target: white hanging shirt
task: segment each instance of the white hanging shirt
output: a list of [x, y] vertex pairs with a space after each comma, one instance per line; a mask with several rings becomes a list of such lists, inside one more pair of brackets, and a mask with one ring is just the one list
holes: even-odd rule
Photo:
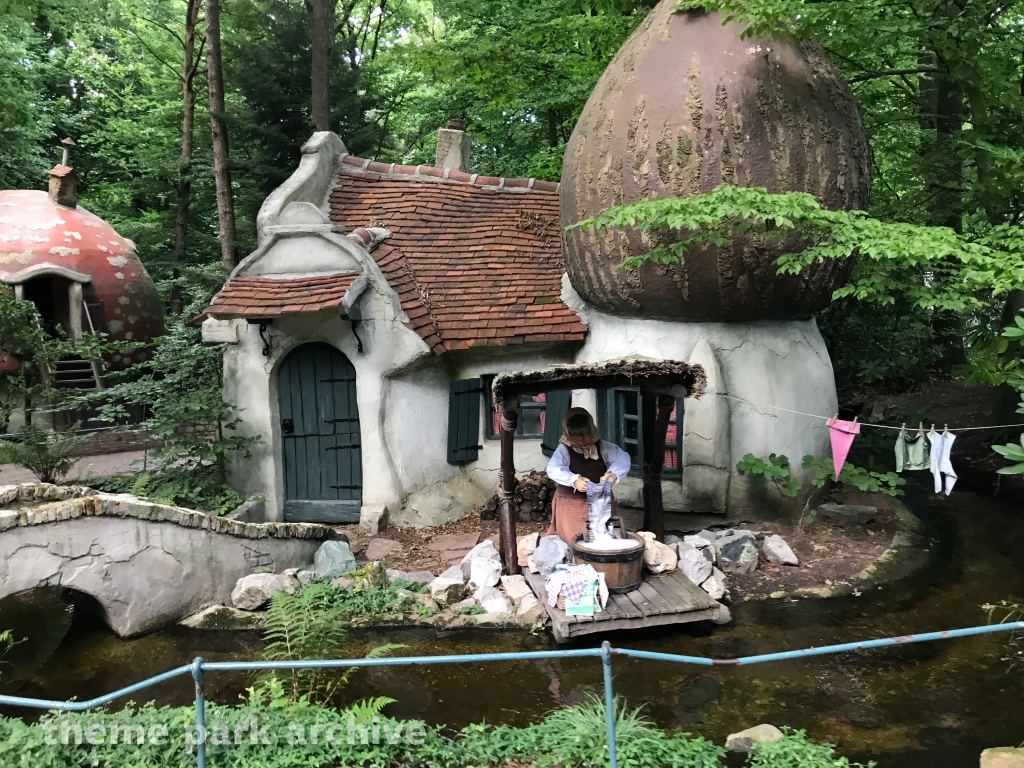
[[928, 436], [931, 448], [930, 455], [930, 466], [933, 476], [935, 494], [945, 492], [949, 496], [958, 478], [952, 466], [950, 458], [951, 448], [957, 436], [951, 433], [929, 432]]

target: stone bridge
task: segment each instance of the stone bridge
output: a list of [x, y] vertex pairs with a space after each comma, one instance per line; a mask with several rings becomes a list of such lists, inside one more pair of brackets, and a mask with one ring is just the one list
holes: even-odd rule
[[0, 487], [0, 598], [37, 587], [58, 586], [89, 595], [98, 603], [109, 626], [122, 637], [160, 629], [214, 604], [230, 604], [230, 594], [238, 578], [259, 571], [278, 571], [310, 564], [320, 543], [331, 536], [331, 529], [317, 524], [246, 523], [144, 500], [128, 495], [100, 493], [85, 487], [26, 484]]

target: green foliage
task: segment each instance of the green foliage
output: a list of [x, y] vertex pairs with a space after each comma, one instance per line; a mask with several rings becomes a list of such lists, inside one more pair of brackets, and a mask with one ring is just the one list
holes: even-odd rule
[[[838, 478], [840, 484], [862, 491], [879, 492], [893, 497], [903, 495], [902, 487], [907, 481], [894, 472], [880, 472], [870, 471], [847, 461], [843, 466]], [[831, 458], [817, 459], [811, 455], [805, 455], [801, 467], [815, 471], [810, 483], [815, 487], [822, 488], [829, 479], [834, 477], [834, 466]]]
[[1003, 467], [998, 470], [998, 474], [1017, 475], [1024, 474], [1024, 434], [1021, 434], [1020, 445], [1012, 444], [992, 446], [993, 450], [1011, 462], [1017, 462], [1006, 467]]
[[75, 450], [82, 442], [83, 438], [76, 434], [77, 424], [67, 430], [49, 430], [34, 423], [26, 423], [19, 427], [13, 440], [0, 440], [0, 464], [14, 464], [29, 470], [43, 483], [60, 483], [75, 465], [76, 458], [73, 454]]
[[429, 585], [419, 582], [411, 582], [402, 578], [398, 578], [391, 582], [391, 587], [395, 590], [402, 589], [422, 594], [425, 594], [429, 592]]
[[771, 454], [767, 462], [751, 453], [747, 453], [737, 464], [737, 469], [742, 472], [750, 472], [754, 476], [773, 483], [783, 496], [787, 498], [795, 497], [799, 493], [801, 485], [798, 479], [792, 476], [789, 459], [784, 455]]
[[[650, 252], [625, 259], [622, 268], [637, 268], [648, 261], [658, 264], [677, 264], [687, 250], [705, 244], [726, 245], [739, 235], [755, 236], [765, 243], [780, 242], [795, 235], [808, 247], [780, 255], [777, 264], [779, 274], [797, 274], [808, 265], [828, 259], [845, 259], [855, 255], [872, 262], [872, 268], [836, 291], [835, 298], [851, 297], [884, 305], [895, 302], [894, 289], [898, 284], [914, 306], [961, 312], [985, 306], [980, 291], [1002, 294], [1024, 284], [1024, 228], [1000, 227], [999, 235], [972, 240], [948, 228], [883, 222], [860, 211], [823, 210], [811, 194], [793, 192], [775, 195], [762, 188], [745, 188], [723, 185], [708, 193], [687, 198], [665, 197], [614, 207], [573, 227], [630, 228], [650, 233], [655, 246]], [[908, 281], [902, 274], [908, 269], [922, 279]]]
[[[346, 622], [354, 616], [389, 612], [401, 605], [401, 598], [391, 589], [370, 588], [349, 590], [336, 587], [324, 582], [314, 582], [306, 585], [292, 596], [279, 591], [271, 600], [264, 628], [265, 647], [261, 658], [268, 661], [341, 658], [345, 656]], [[349, 679], [352, 670], [303, 669], [286, 671], [285, 685], [290, 701], [328, 702]], [[272, 691], [282, 673], [273, 672], [263, 678], [256, 688], [262, 692]], [[367, 658], [375, 658], [405, 646], [390, 644], [371, 649]]]
[[[805, 731], [786, 728], [782, 738], [774, 742], [755, 744], [748, 768], [853, 768], [862, 764], [850, 763], [846, 757], [835, 757], [833, 745], [827, 744], [816, 744], [807, 740]], [[875, 765], [873, 761], [867, 767]]]
[[[603, 703], [595, 696], [584, 704], [554, 711], [539, 723], [525, 728], [503, 726], [471, 725], [460, 732], [461, 764], [480, 764], [501, 765], [511, 761], [528, 761], [539, 768], [562, 766], [566, 768], [596, 768], [608, 765], [607, 733]], [[616, 699], [616, 735], [619, 765], [630, 768], [670, 766], [674, 768], [718, 768], [725, 751], [702, 738], [691, 739], [688, 734], [667, 735], [655, 727], [637, 710], [629, 710], [621, 699]]]

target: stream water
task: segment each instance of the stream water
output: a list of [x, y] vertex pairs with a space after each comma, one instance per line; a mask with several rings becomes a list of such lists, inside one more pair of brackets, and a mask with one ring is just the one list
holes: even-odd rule
[[[841, 753], [857, 760], [875, 759], [882, 768], [975, 768], [981, 749], [1024, 742], [1024, 671], [1005, 663], [1007, 636], [995, 635], [740, 668], [704, 668], [619, 659], [614, 664], [616, 692], [664, 727], [685, 729], [722, 743], [727, 733], [762, 722], [806, 728], [813, 739], [836, 743]], [[906, 501], [928, 526], [932, 564], [910, 579], [856, 596], [825, 600], [749, 603], [733, 607], [734, 623], [724, 627], [694, 625], [688, 629], [609, 636], [614, 644], [650, 650], [710, 656], [744, 655], [986, 623], [985, 604], [1024, 595], [1024, 508], [959, 490], [946, 499], [916, 487]], [[175, 628], [127, 641], [118, 639], [85, 609], [69, 610], [55, 593], [40, 592], [0, 603], [0, 629], [15, 628], [15, 637], [29, 637], [6, 656], [0, 692], [51, 698], [89, 698], [202, 656], [210, 660], [254, 658], [260, 651], [260, 635], [248, 632], [205, 632]], [[593, 659], [546, 662], [365, 670], [354, 675], [345, 696], [387, 695], [397, 700], [388, 713], [457, 727], [480, 720], [525, 725], [557, 706], [578, 702], [601, 689], [600, 663]], [[406, 643], [405, 655], [545, 649], [555, 647], [549, 636], [479, 630], [441, 633], [429, 629], [350, 632], [353, 656], [386, 642]], [[207, 697], [225, 703], [235, 701], [249, 681], [245, 676], [207, 675]], [[192, 683], [182, 678], [145, 693], [161, 704], [189, 704]]]

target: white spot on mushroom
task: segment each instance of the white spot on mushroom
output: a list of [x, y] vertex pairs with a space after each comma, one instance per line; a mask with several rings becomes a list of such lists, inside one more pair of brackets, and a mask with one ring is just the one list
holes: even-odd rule
[[100, 245], [97, 246], [100, 251], [105, 253], [109, 252], [109, 250], [106, 246]]
[[84, 220], [80, 223], [84, 226], [97, 228], [102, 226], [98, 223], [87, 220]]
[[78, 255], [80, 252], [78, 248], [71, 248], [63, 246], [56, 246], [49, 249], [49, 254], [58, 255], [62, 257], [66, 257], [69, 255]]
[[40, 244], [49, 242], [49, 238], [43, 237], [35, 236], [33, 237], [27, 238], [29, 242]]
[[108, 263], [115, 267], [124, 267], [128, 263], [128, 259], [123, 256], [112, 256], [107, 258]]
[[5, 242], [10, 242], [21, 239], [21, 235], [17, 234], [0, 234], [0, 241]]
[[[65, 224], [65, 221], [61, 219], [56, 219], [52, 220], [39, 222], [28, 222], [24, 224], [26, 228], [37, 231], [39, 230], [52, 229], [57, 226]], [[8, 223], [13, 224], [17, 222], [11, 220], [5, 221], [0, 218], [0, 223]]]
[[64, 231], [64, 238], [74, 238], [80, 241], [82, 237], [80, 233], [76, 231]]
[[119, 316], [122, 315], [122, 310], [119, 308], [115, 308], [114, 313], [114, 314]]
[[128, 315], [127, 320], [128, 324], [134, 324], [138, 321], [138, 316], [136, 315]]
[[130, 299], [126, 296], [120, 296], [118, 299], [118, 303], [123, 304], [121, 305], [126, 305], [130, 303]]
[[119, 320], [112, 320], [108, 322], [108, 327], [111, 332], [117, 333], [123, 330], [124, 324]]
[[123, 280], [124, 278], [124, 273], [122, 272], [116, 272], [114, 276], [119, 280]]
[[128, 331], [130, 332], [125, 333], [125, 339], [127, 340], [131, 340], [134, 336], [133, 332]]

